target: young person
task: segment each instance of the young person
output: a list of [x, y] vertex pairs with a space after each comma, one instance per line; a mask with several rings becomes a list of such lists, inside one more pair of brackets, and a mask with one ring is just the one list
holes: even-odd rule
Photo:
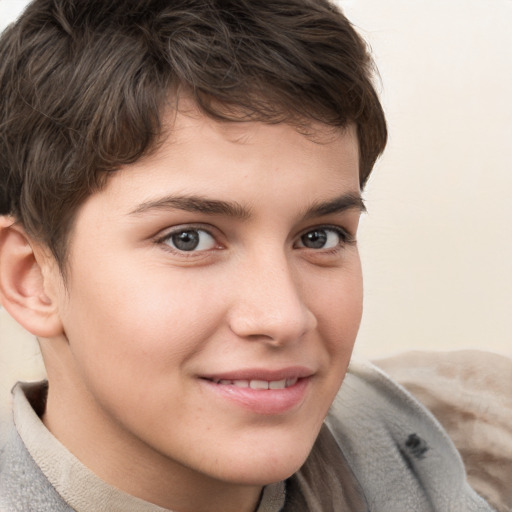
[[364, 44], [340, 11], [325, 0], [111, 0], [35, 0], [0, 40], [0, 214], [0, 292], [3, 308], [39, 339], [49, 382], [17, 385], [13, 391], [13, 426], [0, 458], [0, 510], [5, 511], [301, 511], [487, 511], [492, 509], [468, 486], [460, 457], [435, 419], [397, 385], [371, 366], [348, 366], [361, 315], [362, 282], [355, 234], [364, 205], [360, 193], [387, 139], [384, 115], [371, 81], [372, 64]]

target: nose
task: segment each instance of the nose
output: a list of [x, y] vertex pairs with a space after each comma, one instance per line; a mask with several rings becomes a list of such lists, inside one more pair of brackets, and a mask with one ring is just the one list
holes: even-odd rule
[[292, 269], [284, 256], [277, 259], [268, 256], [264, 258], [258, 258], [249, 265], [246, 261], [233, 284], [237, 291], [229, 315], [229, 322], [231, 330], [239, 337], [249, 340], [259, 340], [276, 346], [280, 346], [295, 342], [303, 337], [308, 332], [314, 330], [317, 324], [316, 316], [308, 307], [304, 299], [305, 291], [301, 285], [301, 280], [297, 270]]

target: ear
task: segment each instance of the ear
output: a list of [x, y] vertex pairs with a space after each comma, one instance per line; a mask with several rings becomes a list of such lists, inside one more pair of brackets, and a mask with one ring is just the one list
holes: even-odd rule
[[50, 338], [57, 336], [63, 332], [62, 324], [58, 312], [56, 297], [52, 299], [46, 292], [46, 280], [56, 279], [56, 271], [49, 268], [52, 264], [52, 258], [47, 255], [43, 255], [43, 251], [35, 252], [29, 238], [22, 227], [16, 224], [12, 217], [0, 217], [0, 302], [10, 315], [22, 326], [37, 337]]

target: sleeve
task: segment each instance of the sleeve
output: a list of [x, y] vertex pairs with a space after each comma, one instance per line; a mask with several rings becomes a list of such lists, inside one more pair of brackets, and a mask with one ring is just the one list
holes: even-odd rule
[[353, 362], [326, 421], [328, 426], [339, 445], [362, 489], [371, 512], [489, 512], [493, 510], [468, 484], [464, 467], [460, 456], [447, 434], [434, 417], [403, 388], [371, 364]]

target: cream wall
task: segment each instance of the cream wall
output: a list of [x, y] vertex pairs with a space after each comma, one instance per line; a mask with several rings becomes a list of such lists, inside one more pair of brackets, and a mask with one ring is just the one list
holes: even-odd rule
[[[390, 126], [390, 144], [384, 157], [379, 163], [365, 193], [370, 214], [363, 221], [360, 239], [366, 282], [365, 313], [356, 352], [365, 356], [377, 356], [409, 348], [448, 349], [476, 347], [512, 354], [512, 199], [512, 100], [512, 0], [341, 0], [341, 5], [374, 50], [382, 79], [382, 95]], [[4, 311], [0, 311], [0, 393], [16, 378], [39, 377], [42, 371], [35, 343], [9, 319]], [[18, 0], [0, 0], [0, 27], [4, 26], [26, 3]]]
[[361, 247], [366, 279], [366, 308], [357, 348], [363, 354], [381, 354], [408, 348], [448, 349], [474, 347], [512, 353], [512, 30], [512, 0], [342, 0], [346, 13], [372, 45], [382, 78], [382, 95], [389, 122], [390, 140], [385, 156], [378, 164], [366, 194], [370, 214], [364, 221], [361, 237]]

